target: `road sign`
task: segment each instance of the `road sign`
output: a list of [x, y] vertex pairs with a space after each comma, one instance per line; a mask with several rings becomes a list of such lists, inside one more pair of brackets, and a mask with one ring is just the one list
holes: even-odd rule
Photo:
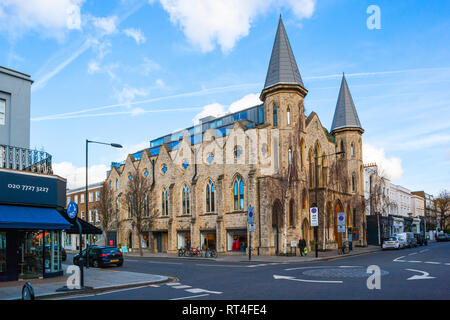
[[310, 225], [313, 227], [315, 227], [319, 225], [318, 210], [318, 208], [316, 207], [311, 207], [310, 210]]
[[67, 213], [70, 219], [74, 219], [77, 215], [78, 211], [78, 207], [76, 203], [74, 202], [70, 202], [67, 208]]
[[290, 246], [293, 247], [297, 247], [297, 241], [291, 241], [291, 242]]
[[337, 215], [337, 225], [345, 226], [346, 222], [345, 224], [345, 212], [338, 212]]
[[248, 209], [248, 222], [249, 224], [253, 224], [254, 222], [254, 208], [253, 206], [249, 206]]
[[254, 224], [249, 224], [249, 232], [256, 232], [256, 225]]
[[345, 226], [341, 225], [338, 225], [337, 227], [337, 231], [340, 232], [345, 232], [345, 228], [346, 230]]

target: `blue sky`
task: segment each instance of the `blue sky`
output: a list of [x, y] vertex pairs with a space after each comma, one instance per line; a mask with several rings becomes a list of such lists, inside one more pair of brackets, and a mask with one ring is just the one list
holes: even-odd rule
[[[68, 178], [72, 186], [84, 184], [85, 139], [119, 143], [125, 146], [122, 151], [99, 145], [90, 146], [90, 161], [93, 180], [102, 178], [111, 161], [122, 161], [127, 154], [148, 146], [149, 140], [191, 125], [198, 114], [219, 113], [256, 104], [265, 79], [278, 20], [281, 13], [305, 86], [309, 91], [306, 101], [306, 112], [316, 111], [326, 129], [330, 128], [338, 94], [342, 72], [346, 73], [349, 86], [365, 133], [363, 137], [365, 162], [375, 161], [383, 165], [395, 183], [411, 189], [437, 194], [443, 188], [449, 189], [450, 173], [450, 2], [444, 1], [279, 0], [257, 1], [197, 1], [195, 6], [190, 0], [122, 0], [108, 1], [76, 0], [4, 0], [0, 5], [0, 64], [31, 75], [33, 80], [31, 110], [31, 146], [52, 153], [55, 170]], [[381, 14], [381, 29], [368, 29], [366, 22], [370, 15], [366, 11], [371, 4], [379, 6]]]

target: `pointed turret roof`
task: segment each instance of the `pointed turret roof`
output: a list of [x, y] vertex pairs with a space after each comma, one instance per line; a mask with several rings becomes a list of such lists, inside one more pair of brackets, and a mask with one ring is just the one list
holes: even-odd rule
[[268, 70], [264, 87], [264, 89], [279, 83], [286, 84], [297, 84], [304, 87], [300, 73], [294, 56], [280, 14], [280, 17], [272, 52]]
[[348, 87], [346, 79], [343, 73], [340, 90], [337, 102], [333, 120], [331, 128], [331, 132], [339, 129], [346, 128], [360, 128], [362, 131], [362, 128], [351, 94]]

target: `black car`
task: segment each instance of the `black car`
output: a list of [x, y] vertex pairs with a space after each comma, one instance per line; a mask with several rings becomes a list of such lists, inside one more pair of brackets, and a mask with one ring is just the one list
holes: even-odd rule
[[[119, 249], [112, 247], [100, 247], [96, 246], [94, 247], [90, 247], [82, 251], [83, 257], [83, 264], [86, 265], [86, 251], [88, 251], [89, 266], [97, 267], [101, 267], [113, 265], [122, 266], [123, 264], [123, 256]], [[73, 265], [79, 265], [79, 261], [80, 255], [78, 254], [73, 257]]]
[[448, 241], [447, 236], [445, 233], [438, 233], [436, 237], [436, 241], [440, 242], [443, 241]]
[[419, 233], [415, 233], [414, 236], [416, 238], [417, 242], [417, 244], [421, 246], [426, 245], [428, 245], [428, 241], [427, 237], [423, 234]]

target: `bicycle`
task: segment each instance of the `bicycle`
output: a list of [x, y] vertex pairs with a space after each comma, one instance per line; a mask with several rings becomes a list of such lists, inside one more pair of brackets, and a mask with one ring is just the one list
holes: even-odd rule
[[214, 249], [208, 249], [210, 248], [206, 249], [205, 254], [204, 256], [206, 257], [217, 258], [218, 255], [216, 250]]
[[181, 257], [186, 255], [188, 251], [187, 248], [183, 247], [183, 248], [178, 249], [178, 256]]
[[187, 254], [189, 257], [196, 256], [200, 256], [202, 255], [200, 250], [197, 248], [191, 248], [188, 252], [187, 250]]
[[349, 253], [349, 248], [348, 243], [346, 240], [345, 243], [344, 241], [342, 245], [338, 250], [338, 254], [345, 254]]

